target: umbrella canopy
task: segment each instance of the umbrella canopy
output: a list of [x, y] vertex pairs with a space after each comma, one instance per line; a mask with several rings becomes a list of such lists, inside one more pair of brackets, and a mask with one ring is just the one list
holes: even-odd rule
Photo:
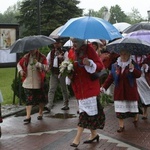
[[95, 17], [88, 16], [84, 16], [84, 17], [73, 18], [68, 21], [62, 28], [58, 33], [59, 36], [66, 37], [72, 37], [82, 39], [98, 39], [111, 40], [122, 37], [122, 36], [116, 28], [111, 24], [107, 21], [103, 19]]
[[149, 54], [150, 52], [150, 43], [147, 42], [139, 39], [134, 38], [130, 38], [126, 37], [128, 38], [124, 38], [116, 40], [108, 44], [107, 45], [106, 47], [109, 52], [114, 52], [119, 54], [121, 52], [119, 51], [125, 49], [127, 50], [133, 55], [142, 55]]
[[113, 25], [119, 32], [123, 32], [124, 30], [130, 26], [131, 26], [131, 24], [124, 22], [120, 22], [118, 23], [113, 24]]
[[49, 37], [42, 35], [37, 35], [33, 36], [28, 36], [21, 39], [19, 39], [11, 46], [10, 47], [10, 53], [19, 53], [28, 52], [28, 51], [43, 47], [54, 43], [56, 42], [55, 40]]
[[148, 22], [139, 22], [141, 23], [137, 23], [130, 26], [123, 31], [123, 33], [127, 33], [134, 32], [135, 31], [144, 29], [145, 30], [150, 30], [150, 23]]
[[104, 44], [98, 39], [88, 39], [88, 40], [91, 44], [93, 42], [97, 42], [99, 44]]
[[66, 42], [63, 46], [64, 47], [72, 47], [73, 45], [72, 41], [70, 39], [67, 41]]
[[146, 41], [150, 43], [150, 30], [139, 30], [137, 31], [136, 31], [126, 34], [125, 37], [137, 38], [138, 39]]
[[63, 26], [61, 26], [57, 28], [52, 32], [51, 33], [49, 36], [49, 37], [54, 38], [59, 38], [58, 32], [62, 29]]
[[[73, 45], [72, 41], [70, 39], [62, 46], [65, 47], [72, 47]], [[100, 44], [104, 44], [98, 39], [88, 39], [88, 41], [91, 42], [89, 43], [96, 42]]]

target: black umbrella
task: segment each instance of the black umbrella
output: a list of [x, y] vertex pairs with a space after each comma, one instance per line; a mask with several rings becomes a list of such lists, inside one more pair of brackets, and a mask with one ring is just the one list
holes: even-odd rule
[[36, 35], [34, 36], [28, 36], [21, 39], [19, 39], [11, 46], [10, 47], [10, 53], [20, 53], [27, 52], [31, 50], [37, 49], [42, 47], [50, 45], [56, 42], [55, 40], [47, 36], [41, 35]]
[[114, 52], [119, 54], [122, 49], [123, 51], [123, 49], [127, 50], [133, 55], [142, 55], [149, 54], [150, 52], [150, 43], [147, 42], [139, 39], [127, 37], [125, 38], [119, 39], [112, 42], [107, 45], [106, 47], [109, 52]]
[[150, 23], [148, 22], [139, 22], [141, 23], [137, 23], [130, 26], [123, 31], [123, 33], [128, 33], [133, 32], [139, 30], [144, 30], [142, 29], [146, 30], [150, 30]]

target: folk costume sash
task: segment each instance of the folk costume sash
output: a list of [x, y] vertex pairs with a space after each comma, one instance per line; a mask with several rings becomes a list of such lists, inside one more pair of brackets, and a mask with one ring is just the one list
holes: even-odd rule
[[[58, 74], [59, 74], [59, 67], [62, 62], [64, 59], [60, 59], [56, 56], [59, 55], [55, 53], [59, 52], [58, 53], [63, 55], [64, 57], [64, 51], [63, 53], [62, 49], [56, 49], [58, 50], [54, 49], [51, 51], [50, 60], [50, 66], [49, 66], [51, 71], [53, 72], [51, 73]], [[54, 61], [55, 57], [57, 57], [58, 65], [58, 67], [54, 67]]]

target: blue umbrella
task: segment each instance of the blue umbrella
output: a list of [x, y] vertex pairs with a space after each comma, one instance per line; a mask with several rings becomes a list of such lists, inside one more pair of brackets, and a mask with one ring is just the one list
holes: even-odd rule
[[64, 37], [72, 37], [82, 39], [97, 39], [112, 40], [117, 38], [121, 38], [122, 36], [116, 28], [111, 24], [107, 21], [100, 18], [88, 16], [84, 16], [84, 17], [73, 18], [68, 21], [62, 28], [58, 33], [59, 36]]

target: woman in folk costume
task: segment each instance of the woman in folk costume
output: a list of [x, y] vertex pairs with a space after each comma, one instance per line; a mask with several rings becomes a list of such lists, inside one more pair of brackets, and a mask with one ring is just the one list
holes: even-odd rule
[[72, 40], [73, 44], [73, 48], [70, 50], [68, 55], [69, 59], [73, 61], [74, 69], [74, 71], [71, 77], [70, 77], [73, 90], [78, 103], [79, 111], [79, 120], [77, 128], [77, 133], [74, 139], [72, 144], [69, 146], [76, 147], [79, 145], [81, 136], [84, 129], [85, 128], [89, 129], [91, 132], [91, 134], [88, 140], [84, 141], [84, 143], [91, 143], [95, 140], [99, 141], [99, 136], [96, 129], [103, 129], [105, 122], [105, 115], [103, 111], [103, 108], [100, 106], [99, 101], [97, 97], [99, 95], [100, 91], [100, 86], [99, 79], [97, 79], [93, 81], [91, 78], [91, 74], [97, 71], [101, 71], [104, 67], [99, 57], [91, 45], [92, 44], [85, 44], [85, 41], [80, 39], [73, 38]]
[[142, 119], [145, 120], [146, 120], [148, 116], [147, 111], [147, 109], [150, 105], [150, 55], [148, 55], [141, 63], [141, 67], [142, 73], [141, 77], [137, 79], [138, 91], [139, 91], [140, 99], [142, 104], [143, 110], [143, 114]]
[[138, 111], [139, 113], [138, 106], [139, 95], [138, 93], [136, 79], [140, 77], [141, 76], [141, 72], [140, 68], [131, 58], [131, 56], [128, 50], [124, 49], [120, 51], [120, 57], [118, 57], [117, 62], [113, 64], [112, 63], [111, 71], [108, 77], [101, 88], [101, 92], [105, 92], [108, 88], [113, 82], [113, 80], [115, 85], [114, 90], [114, 104], [116, 115], [116, 116], [119, 120], [119, 130], [118, 128], [117, 132], [123, 132], [125, 128], [124, 125], [124, 119], [130, 117], [134, 117], [134, 121], [133, 122], [135, 126], [137, 125], [138, 117]]
[[44, 106], [47, 102], [47, 94], [46, 96], [43, 90], [43, 85], [45, 77], [45, 72], [48, 68], [47, 61], [46, 57], [37, 50], [35, 49], [36, 50], [32, 50], [23, 56], [19, 61], [17, 65], [18, 71], [20, 74], [22, 78], [22, 86], [24, 89], [25, 94], [26, 98], [26, 119], [24, 119], [25, 124], [26, 123], [30, 123], [31, 121], [31, 114], [32, 106], [38, 104], [39, 106], [39, 114], [37, 118], [38, 120], [42, 120]]

